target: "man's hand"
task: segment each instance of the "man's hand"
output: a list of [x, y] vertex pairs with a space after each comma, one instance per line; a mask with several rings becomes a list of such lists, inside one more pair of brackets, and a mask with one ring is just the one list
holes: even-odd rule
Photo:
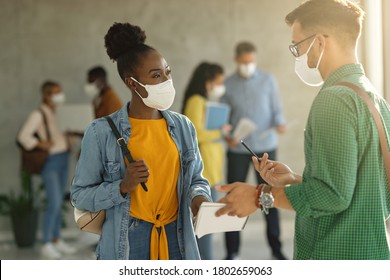
[[268, 159], [268, 154], [264, 152], [264, 154], [259, 162], [255, 157], [251, 157], [255, 168], [259, 173], [264, 180], [270, 185], [276, 187], [282, 187], [289, 184], [299, 183], [302, 177], [296, 174], [286, 165], [282, 163], [277, 161], [273, 161]]
[[199, 196], [194, 197], [191, 204], [191, 209], [194, 217], [196, 217], [200, 207], [203, 202], [210, 202], [203, 196], [199, 195]]
[[239, 143], [236, 139], [230, 136], [224, 136], [224, 138], [229, 148], [235, 148]]
[[228, 204], [216, 212], [216, 215], [219, 216], [226, 214], [232, 216], [244, 217], [251, 214], [257, 210], [256, 201], [257, 201], [256, 194], [256, 188], [253, 186], [245, 183], [239, 182], [234, 183], [222, 186], [217, 186], [216, 189], [219, 192], [226, 192], [228, 194], [217, 202]]
[[126, 172], [124, 177], [120, 185], [120, 191], [122, 194], [134, 191], [138, 185], [142, 182], [147, 182], [149, 175], [148, 167], [147, 166], [143, 160], [139, 160], [128, 164], [126, 168]]

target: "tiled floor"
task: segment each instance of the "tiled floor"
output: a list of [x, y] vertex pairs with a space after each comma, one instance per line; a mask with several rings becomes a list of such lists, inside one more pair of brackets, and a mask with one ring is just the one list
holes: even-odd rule
[[[257, 259], [271, 259], [271, 253], [266, 240], [265, 229], [265, 222], [260, 210], [252, 215], [249, 219], [245, 229], [241, 232], [241, 246], [240, 259], [254, 260]], [[63, 236], [66, 242], [73, 246], [77, 247], [78, 250], [76, 254], [63, 256], [63, 259], [70, 260], [83, 260], [94, 259], [93, 245], [97, 240], [97, 235], [80, 232], [73, 224], [68, 222], [67, 228], [63, 230]], [[8, 231], [0, 232], [0, 259], [5, 260], [41, 260], [39, 241], [33, 248], [19, 249], [13, 241], [12, 233]], [[293, 232], [294, 216], [293, 212], [280, 210], [281, 224], [281, 238], [283, 251], [288, 258], [292, 259], [293, 241]], [[223, 234], [214, 234], [213, 239], [214, 253], [215, 259], [222, 259], [225, 257], [224, 238]]]

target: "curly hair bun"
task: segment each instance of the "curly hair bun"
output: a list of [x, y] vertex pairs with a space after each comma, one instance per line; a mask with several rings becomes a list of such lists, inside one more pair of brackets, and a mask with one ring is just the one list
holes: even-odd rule
[[143, 45], [146, 39], [145, 32], [138, 26], [133, 25], [129, 23], [114, 23], [109, 29], [107, 33], [104, 38], [106, 50], [108, 55], [111, 59], [115, 61], [122, 55], [134, 49], [138, 46]]

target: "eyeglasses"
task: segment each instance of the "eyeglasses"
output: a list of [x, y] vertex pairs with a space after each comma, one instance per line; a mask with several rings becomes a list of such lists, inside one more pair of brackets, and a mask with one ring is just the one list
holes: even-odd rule
[[314, 37], [315, 36], [317, 35], [315, 34], [312, 35], [296, 43], [289, 46], [289, 49], [291, 52], [295, 57], [299, 57], [300, 56], [299, 53], [299, 45], [305, 41], [310, 39]]

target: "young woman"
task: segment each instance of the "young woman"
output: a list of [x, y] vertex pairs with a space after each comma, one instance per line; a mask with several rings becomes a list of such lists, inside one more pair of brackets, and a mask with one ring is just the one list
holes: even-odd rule
[[[64, 196], [68, 180], [68, 162], [69, 164], [68, 142], [64, 133], [62, 133], [58, 127], [56, 119], [56, 109], [58, 105], [64, 102], [65, 96], [59, 83], [52, 81], [47, 81], [42, 84], [41, 90], [42, 96], [42, 103], [38, 110], [34, 110], [25, 121], [17, 137], [19, 142], [25, 149], [30, 150], [37, 148], [49, 151], [49, 156], [44, 165], [41, 174], [47, 200], [43, 220], [43, 245], [41, 249], [41, 254], [44, 259], [59, 259], [64, 254], [76, 253], [76, 249], [65, 243], [61, 238], [61, 231], [62, 217], [61, 213]], [[38, 138], [34, 135], [38, 134]]]
[[[202, 176], [203, 163], [199, 154], [195, 129], [190, 121], [184, 116], [167, 110], [173, 103], [175, 92], [168, 64], [158, 51], [144, 43], [146, 38], [145, 33], [137, 26], [126, 23], [114, 23], [104, 38], [108, 56], [116, 62], [119, 74], [132, 94], [131, 102], [110, 116], [128, 145], [131, 154], [136, 162], [125, 164], [120, 148], [108, 123], [104, 118], [95, 120], [86, 130], [71, 192], [74, 205], [78, 208], [91, 211], [106, 210], [106, 218], [96, 253], [98, 259], [199, 259], [199, 253], [194, 233], [190, 210], [196, 215], [202, 202], [211, 200], [208, 181]], [[148, 192], [142, 188], [141, 183], [146, 183]]]
[[[224, 75], [223, 68], [217, 64], [212, 64], [205, 62], [201, 62], [195, 69], [186, 89], [183, 104], [183, 112], [193, 123], [196, 129], [197, 133], [200, 150], [204, 164], [204, 169], [203, 174], [209, 182], [211, 187], [223, 183], [224, 148], [223, 143], [224, 139], [224, 135], [228, 135], [231, 127], [227, 124], [218, 129], [210, 130], [206, 130], [205, 123], [206, 101], [218, 101], [225, 91], [224, 84]], [[198, 240], [199, 248], [202, 259], [213, 259], [212, 250], [212, 244], [211, 235], [206, 235]], [[211, 188], [214, 201], [216, 200], [214, 188]]]

